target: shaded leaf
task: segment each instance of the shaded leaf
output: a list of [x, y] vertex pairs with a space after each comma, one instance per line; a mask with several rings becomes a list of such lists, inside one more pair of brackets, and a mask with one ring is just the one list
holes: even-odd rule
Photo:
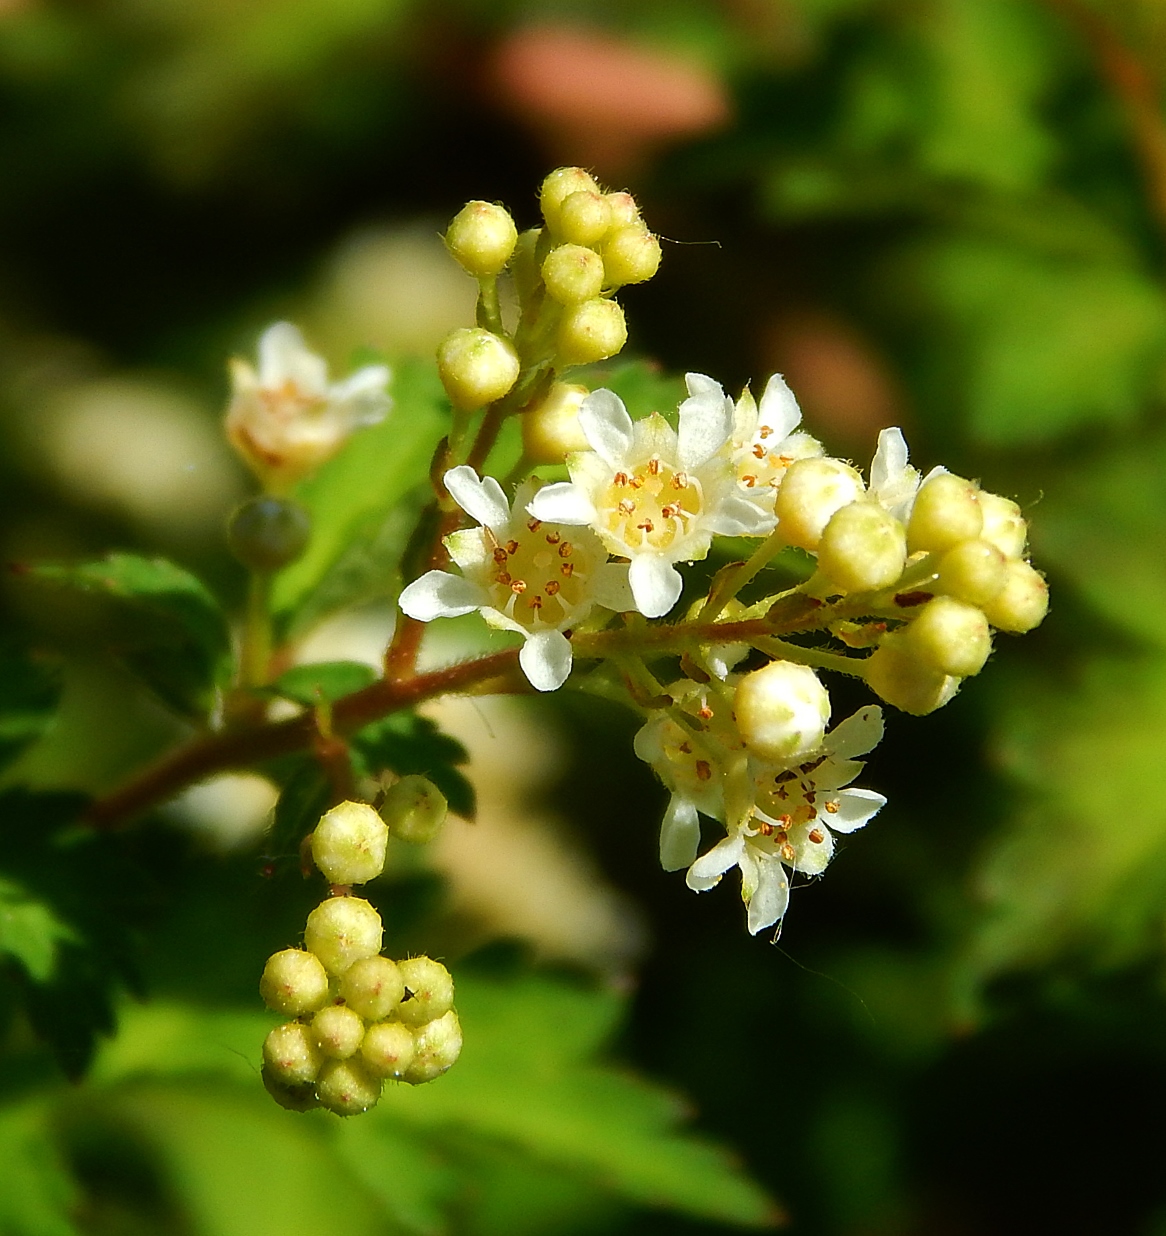
[[0, 650], [0, 767], [10, 762], [45, 733], [54, 716], [60, 696], [61, 682], [58, 664], [47, 659], [7, 650]]
[[49, 981], [55, 970], [60, 943], [78, 939], [71, 928], [60, 920], [50, 905], [31, 895], [20, 883], [0, 877], [0, 956], [7, 955], [21, 964], [30, 978], [39, 983]]
[[270, 687], [273, 693], [308, 707], [324, 702], [332, 703], [371, 684], [378, 676], [369, 666], [361, 662], [338, 661], [300, 665], [284, 672]]
[[351, 747], [370, 775], [388, 769], [401, 775], [422, 774], [430, 778], [445, 796], [452, 811], [466, 818], [473, 818], [475, 807], [474, 792], [471, 783], [454, 766], [468, 762], [468, 753], [461, 743], [442, 732], [432, 720], [407, 711], [401, 711], [365, 727], [352, 736]]
[[320, 817], [331, 803], [332, 789], [329, 781], [318, 760], [309, 755], [293, 760], [284, 771], [280, 796], [275, 807], [274, 818], [267, 844], [268, 855], [275, 860], [298, 864], [300, 843], [315, 827]]

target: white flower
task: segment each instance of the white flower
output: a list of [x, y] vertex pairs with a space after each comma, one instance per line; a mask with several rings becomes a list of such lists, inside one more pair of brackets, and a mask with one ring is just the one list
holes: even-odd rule
[[922, 478], [918, 470], [908, 464], [908, 448], [901, 430], [897, 427], [881, 430], [870, 470], [870, 483], [866, 494], [904, 524], [909, 520], [919, 487], [935, 476], [948, 470], [938, 465]]
[[498, 482], [490, 477], [480, 478], [471, 466], [462, 465], [447, 472], [443, 480], [450, 495], [481, 526], [451, 534], [445, 543], [461, 575], [432, 569], [404, 589], [399, 600], [402, 611], [423, 623], [439, 617], [456, 617], [478, 610], [491, 625], [519, 633], [526, 639], [518, 659], [525, 674], [536, 690], [555, 690], [568, 678], [572, 663], [571, 644], [563, 632], [583, 619], [596, 604], [621, 612], [633, 609], [626, 564], [609, 563], [601, 542], [590, 530], [565, 527], [525, 515], [524, 508], [535, 493], [536, 480], [520, 486], [512, 510]]
[[287, 322], [277, 322], [264, 332], [258, 344], [258, 372], [249, 362], [236, 358], [231, 362], [232, 396], [226, 419], [227, 436], [251, 468], [269, 488], [286, 488], [334, 455], [356, 428], [380, 421], [393, 404], [385, 389], [391, 375], [384, 365], [364, 366], [341, 383], [329, 384], [326, 362], [307, 348], [299, 329]]
[[678, 432], [657, 413], [633, 424], [622, 401], [611, 390], [594, 391], [582, 404], [578, 421], [592, 449], [569, 457], [570, 483], [551, 484], [538, 492], [528, 509], [537, 518], [569, 525], [591, 525], [610, 553], [630, 559], [629, 577], [636, 608], [647, 617], [663, 617], [678, 600], [683, 583], [674, 563], [705, 558], [713, 535], [759, 535], [765, 530], [762, 514], [739, 493], [729, 456], [732, 406], [716, 383], [699, 375], [688, 375], [690, 397], [680, 404]]

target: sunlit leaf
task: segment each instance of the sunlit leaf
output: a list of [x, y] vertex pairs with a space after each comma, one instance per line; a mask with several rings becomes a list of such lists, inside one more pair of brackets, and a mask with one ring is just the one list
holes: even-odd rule
[[300, 665], [284, 672], [271, 686], [273, 693], [309, 707], [321, 703], [331, 703], [371, 684], [376, 678], [375, 672], [362, 662], [338, 661]]
[[78, 1197], [77, 1186], [66, 1169], [50, 1133], [48, 1106], [43, 1100], [0, 1109], [0, 1232], [5, 1236], [78, 1236], [72, 1217]]

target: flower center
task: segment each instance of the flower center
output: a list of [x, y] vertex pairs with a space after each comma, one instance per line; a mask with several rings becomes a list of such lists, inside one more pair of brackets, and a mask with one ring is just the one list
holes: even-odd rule
[[492, 551], [493, 563], [488, 585], [493, 606], [524, 627], [562, 627], [586, 602], [587, 585], [593, 566], [590, 555], [564, 535], [571, 530], [555, 524], [545, 524], [533, 518], [517, 530], [517, 535], [505, 542], [495, 541]]
[[692, 476], [654, 456], [635, 470], [617, 472], [596, 505], [600, 513], [602, 530], [608, 538], [631, 552], [647, 549], [665, 550], [684, 537], [702, 510], [701, 484]]
[[758, 428], [751, 443], [740, 451], [737, 458], [737, 474], [739, 482], [748, 489], [777, 488], [787, 469], [800, 456], [791, 446], [789, 438], [774, 440], [775, 432], [771, 426], [762, 423]]

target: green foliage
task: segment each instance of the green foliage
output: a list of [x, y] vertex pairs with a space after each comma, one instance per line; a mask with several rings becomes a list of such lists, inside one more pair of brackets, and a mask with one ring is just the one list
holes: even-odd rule
[[308, 707], [324, 703], [332, 703], [371, 684], [376, 678], [375, 672], [363, 662], [337, 661], [301, 665], [284, 672], [272, 685], [271, 690], [274, 694]]
[[79, 1192], [61, 1159], [48, 1123], [49, 1105], [41, 1100], [14, 1105], [0, 1110], [0, 1158], [3, 1186], [0, 1190], [0, 1232], [5, 1236], [76, 1236], [78, 1230], [71, 1217]]
[[59, 700], [60, 684], [59, 666], [45, 657], [32, 657], [9, 650], [0, 650], [0, 767], [12, 761], [27, 747], [43, 735], [51, 724]]
[[401, 711], [365, 727], [351, 738], [352, 751], [367, 773], [374, 775], [385, 768], [401, 775], [420, 774], [427, 776], [443, 793], [452, 811], [471, 820], [475, 811], [474, 789], [457, 767], [468, 759], [468, 754], [461, 744], [441, 731], [432, 720], [409, 711]]

